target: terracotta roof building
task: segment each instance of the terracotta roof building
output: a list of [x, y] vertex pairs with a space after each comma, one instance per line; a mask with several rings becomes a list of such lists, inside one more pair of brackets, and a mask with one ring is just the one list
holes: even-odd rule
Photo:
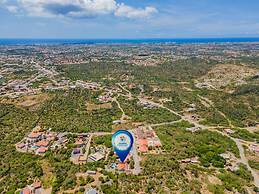
[[43, 140], [40, 141], [35, 144], [37, 147], [48, 147], [49, 143], [49, 141]]
[[84, 139], [79, 138], [75, 141], [75, 145], [77, 145], [79, 147], [83, 146], [85, 144], [83, 140]]
[[139, 151], [143, 153], [148, 151], [148, 141], [145, 139], [139, 139], [138, 141], [139, 147]]
[[19, 193], [22, 194], [31, 194], [32, 192], [30, 188], [26, 187]]
[[19, 143], [18, 145], [17, 143], [17, 148], [22, 149], [26, 146], [25, 145], [24, 143]]
[[42, 134], [43, 133], [37, 132], [31, 132], [28, 136], [28, 138], [35, 139], [39, 138]]
[[128, 164], [126, 163], [119, 163], [117, 166], [118, 170], [122, 171], [126, 171], [128, 168]]
[[37, 151], [38, 154], [44, 154], [47, 150], [48, 152], [48, 148], [42, 147], [40, 147]]

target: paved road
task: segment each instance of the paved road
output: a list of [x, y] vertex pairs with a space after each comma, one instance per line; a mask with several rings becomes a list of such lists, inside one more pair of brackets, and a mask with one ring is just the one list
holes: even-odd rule
[[[251, 168], [246, 157], [244, 153], [244, 149], [241, 142], [237, 139], [233, 138], [230, 136], [217, 130], [216, 131], [225, 135], [232, 139], [236, 144], [239, 150], [240, 154], [241, 162], [245, 165], [246, 165], [248, 169], [252, 174], [252, 175], [254, 178], [254, 182], [255, 186], [259, 188], [259, 176], [255, 170]], [[212, 129], [221, 127], [223, 126], [213, 127], [202, 125], [201, 125], [197, 122], [194, 121], [189, 118], [182, 115], [168, 108], [161, 104], [154, 102], [150, 100], [145, 99], [141, 97], [138, 97], [139, 100], [144, 101], [145, 101], [158, 107], [163, 108], [180, 117], [181, 117], [181, 120], [173, 122], [173, 123], [178, 122], [182, 120], [185, 120], [191, 123], [196, 127], [200, 127], [202, 129]], [[136, 158], [137, 163], [137, 165], [135, 161], [136, 169], [137, 168], [140, 167], [138, 158], [136, 156], [137, 151], [133, 151], [133, 158], [134, 158]], [[158, 124], [150, 125], [150, 127], [155, 126], [159, 126], [165, 124], [171, 124], [169, 123], [160, 123], [162, 124]], [[213, 105], [211, 101], [209, 99], [205, 98], [202, 99], [205, 100], [211, 105]], [[223, 113], [218, 110], [220, 114], [226, 118], [227, 118]], [[233, 126], [232, 123], [228, 119], [230, 126], [234, 127]]]
[[240, 139], [234, 138], [225, 133], [222, 132], [214, 129], [213, 128], [209, 128], [209, 130], [218, 132], [219, 133], [230, 138], [231, 139], [235, 142], [239, 150], [240, 156], [240, 162], [247, 166], [247, 168], [251, 173], [254, 178], [254, 182], [255, 186], [259, 188], [259, 176], [255, 170], [251, 168], [245, 155], [243, 145], [242, 145], [243, 143], [248, 144], [252, 144], [252, 142], [250, 142], [242, 140], [240, 142]]
[[[102, 136], [114, 134], [111, 132], [94, 132], [92, 133], [84, 133], [89, 135], [92, 136], [90, 135], [95, 136]], [[76, 133], [68, 132], [64, 134], [76, 135], [80, 135], [83, 133]]]
[[130, 129], [129, 132], [133, 135], [134, 139], [133, 148], [132, 146], [132, 151], [131, 151], [134, 162], [134, 165], [133, 174], [137, 175], [141, 173], [141, 170], [139, 158], [136, 144], [136, 140], [134, 134]]
[[92, 140], [93, 134], [91, 134], [85, 147], [85, 154], [84, 155], [86, 159], [88, 158], [89, 150], [90, 150], [91, 140]]
[[[259, 176], [255, 170], [251, 168], [245, 155], [243, 146], [239, 139], [234, 138], [224, 133], [220, 132], [217, 129], [216, 131], [222, 134], [223, 135], [227, 136], [233, 140], [236, 144], [239, 150], [240, 156], [240, 162], [247, 166], [247, 168], [251, 173], [254, 178], [254, 182], [255, 186], [259, 188]], [[214, 105], [214, 103], [207, 98], [203, 97], [199, 95], [197, 96], [204, 100], [208, 103], [215, 108], [216, 108], [217, 112], [223, 116], [228, 122], [230, 127], [234, 127], [232, 123], [223, 112], [219, 111]], [[244, 144], [249, 144], [252, 142], [249, 142], [242, 140]], [[208, 128], [210, 128], [209, 126]]]
[[208, 126], [201, 125], [197, 122], [193, 121], [192, 119], [182, 115], [173, 110], [169, 108], [164, 106], [164, 105], [154, 102], [150, 100], [139, 97], [139, 99], [140, 101], [147, 102], [154, 105], [155, 106], [165, 109], [174, 114], [180, 117], [182, 121], [183, 120], [187, 121], [192, 124], [196, 127], [198, 127], [202, 129], [208, 128], [206, 127]]
[[143, 102], [146, 102], [155, 106], [158, 107], [166, 109], [172, 113], [180, 117], [181, 117], [183, 116], [178, 113], [166, 107], [161, 104], [154, 102], [151, 100], [146, 99], [141, 97], [138, 98], [138, 99]]
[[102, 136], [114, 134], [111, 132], [95, 132], [93, 133], [89, 133], [90, 135], [97, 136]]
[[251, 173], [254, 178], [254, 183], [257, 188], [259, 188], [259, 176], [255, 170], [251, 168], [246, 157], [244, 153], [244, 149], [241, 142], [237, 139], [233, 138], [230, 139], [233, 139], [233, 142], [234, 140], [239, 150], [241, 161], [243, 164], [247, 166], [247, 168]]
[[179, 120], [170, 122], [167, 122], [155, 124], [148, 125], [151, 127], [156, 127], [166, 125], [170, 125], [183, 121], [182, 119]]
[[[239, 150], [240, 154], [241, 162], [245, 165], [246, 165], [248, 169], [252, 174], [252, 175], [254, 178], [254, 182], [255, 186], [259, 188], [259, 176], [255, 170], [251, 168], [246, 157], [244, 153], [244, 149], [241, 142], [237, 139], [233, 138], [230, 136], [224, 133], [220, 132], [217, 129], [216, 131], [218, 132], [229, 137], [230, 138], [235, 142]], [[164, 108], [173, 113], [181, 117], [181, 120], [185, 120], [193, 124], [197, 127], [199, 127], [202, 129], [213, 129], [216, 127], [204, 126], [206, 125], [201, 125], [185, 116], [181, 115], [178, 113], [158, 103], [156, 103], [150, 100], [142, 99], [144, 98], [138, 98], [141, 100], [145, 100], [145, 101], [157, 106], [158, 107]], [[218, 128], [222, 126], [219, 126], [215, 128]], [[230, 124], [231, 125], [232, 125], [231, 121]], [[156, 125], [152, 125], [150, 126], [154, 126]], [[158, 126], [160, 126], [159, 123]], [[208, 100], [207, 98], [206, 100]]]

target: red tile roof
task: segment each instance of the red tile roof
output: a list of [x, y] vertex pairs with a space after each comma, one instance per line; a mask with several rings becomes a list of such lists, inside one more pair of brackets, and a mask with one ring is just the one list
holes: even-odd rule
[[83, 145], [84, 143], [85, 142], [81, 139], [77, 139], [75, 142], [76, 145]]
[[41, 147], [36, 151], [39, 153], [45, 153], [48, 149], [49, 148]]
[[118, 170], [127, 170], [128, 168], [128, 164], [126, 163], [119, 163], [117, 166]]
[[139, 147], [139, 151], [143, 153], [146, 152], [148, 152], [148, 146], [147, 145], [143, 145]]
[[36, 143], [37, 148], [38, 147], [47, 147], [49, 145], [49, 141], [43, 140], [42, 140]]
[[30, 194], [31, 192], [31, 190], [27, 187], [26, 187], [22, 190], [22, 194]]
[[139, 144], [140, 146], [144, 145], [148, 145], [148, 141], [145, 139], [139, 139]]
[[17, 144], [17, 147], [20, 148], [20, 149], [25, 147], [25, 144], [24, 143], [21, 143]]
[[28, 137], [31, 138], [37, 138], [43, 133], [37, 132], [33, 132], [29, 134]]
[[139, 145], [139, 151], [142, 152], [147, 152], [148, 150], [148, 141], [145, 139], [139, 139], [139, 143], [138, 141]]

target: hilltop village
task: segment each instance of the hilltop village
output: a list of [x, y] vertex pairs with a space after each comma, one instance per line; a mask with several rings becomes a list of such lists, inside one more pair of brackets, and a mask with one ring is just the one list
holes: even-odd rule
[[[258, 84], [259, 72], [258, 67], [259, 43], [169, 44], [110, 45], [0, 46], [0, 146], [1, 150], [0, 192], [28, 194], [69, 193], [85, 194], [102, 193], [108, 194], [127, 193], [259, 193], [259, 159]], [[134, 144], [125, 162], [121, 163], [114, 151], [111, 142], [112, 135], [119, 129], [126, 129], [134, 136]]]

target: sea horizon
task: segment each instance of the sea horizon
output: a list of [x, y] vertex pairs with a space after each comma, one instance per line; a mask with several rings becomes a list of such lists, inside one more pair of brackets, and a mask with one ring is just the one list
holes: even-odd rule
[[94, 39], [60, 38], [24, 38], [0, 38], [0, 46], [12, 45], [15, 46], [22, 45], [26, 46], [39, 45], [77, 45], [75, 44], [81, 45], [86, 44], [84, 45], [105, 44], [168, 44], [172, 43], [170, 44], [176, 43], [174, 44], [199, 43], [246, 43], [259, 42], [259, 37], [239, 37], [241, 38], [236, 37], [230, 38], [232, 37], [226, 38], [228, 37], [222, 38], [214, 38], [210, 37], [212, 38], [148, 38], [136, 39], [132, 38], [132, 39], [128, 38], [128, 39]]

